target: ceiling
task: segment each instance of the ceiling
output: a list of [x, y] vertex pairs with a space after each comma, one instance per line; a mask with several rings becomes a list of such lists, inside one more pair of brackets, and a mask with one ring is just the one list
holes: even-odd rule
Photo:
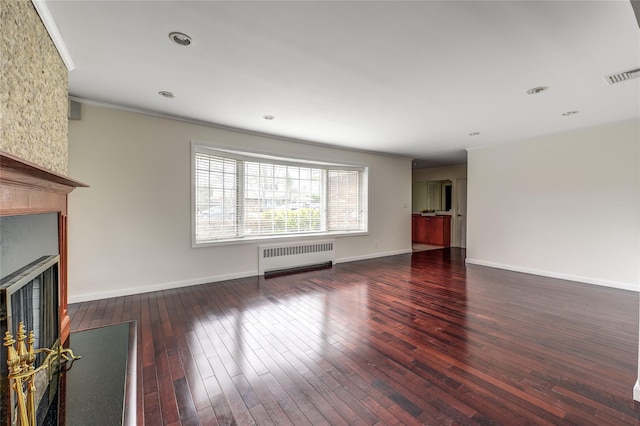
[[[418, 167], [465, 163], [467, 148], [508, 142], [564, 131], [640, 117], [640, 78], [609, 85], [603, 76], [640, 67], [640, 32], [630, 1], [290, 1], [44, 1], [75, 66], [69, 73], [69, 93], [74, 97], [302, 141], [411, 157]], [[174, 30], [191, 35], [193, 43], [186, 47], [173, 43], [167, 35]], [[538, 85], [549, 89], [534, 96], [525, 92]], [[172, 91], [176, 96], [171, 99], [160, 96], [159, 91]], [[561, 115], [568, 111], [580, 111], [571, 117]]]

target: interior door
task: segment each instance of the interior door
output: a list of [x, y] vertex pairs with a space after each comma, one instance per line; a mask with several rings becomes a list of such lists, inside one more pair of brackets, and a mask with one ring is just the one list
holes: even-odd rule
[[466, 227], [467, 205], [467, 179], [456, 179], [456, 214], [455, 218], [457, 231], [456, 234], [456, 247], [466, 248]]

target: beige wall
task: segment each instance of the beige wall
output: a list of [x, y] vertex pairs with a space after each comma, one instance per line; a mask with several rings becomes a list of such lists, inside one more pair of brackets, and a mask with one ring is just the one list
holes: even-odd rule
[[196, 141], [256, 152], [369, 166], [369, 233], [365, 235], [336, 237], [336, 261], [341, 262], [410, 252], [411, 160], [287, 141], [226, 130], [164, 118], [86, 104], [82, 104], [82, 120], [71, 120], [69, 130], [69, 173], [92, 187], [70, 193], [69, 213], [73, 220], [69, 227], [69, 293], [71, 302], [152, 291], [162, 289], [256, 275], [258, 270], [258, 250], [256, 241], [220, 246], [191, 248], [191, 142]]
[[467, 262], [583, 282], [639, 291], [640, 179], [639, 154], [640, 119], [599, 126], [512, 143], [470, 150], [468, 154], [468, 224]]
[[67, 93], [68, 87], [67, 70], [55, 47], [31, 2], [25, 1], [1, 0], [0, 8], [0, 149], [61, 174], [67, 174], [68, 149], [67, 134]]
[[467, 164], [462, 164], [460, 165], [446, 166], [414, 170], [412, 173], [412, 181], [415, 182], [444, 180], [451, 180], [452, 182], [456, 179], [467, 178]]

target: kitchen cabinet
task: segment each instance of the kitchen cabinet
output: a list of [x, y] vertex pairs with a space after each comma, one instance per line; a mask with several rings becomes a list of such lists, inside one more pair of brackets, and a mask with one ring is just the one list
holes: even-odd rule
[[412, 242], [425, 242], [428, 240], [427, 227], [427, 221], [423, 219], [423, 217], [419, 215], [412, 215]]
[[412, 241], [416, 243], [435, 245], [446, 247], [450, 247], [451, 223], [451, 216], [447, 215], [429, 216], [417, 215], [412, 215]]

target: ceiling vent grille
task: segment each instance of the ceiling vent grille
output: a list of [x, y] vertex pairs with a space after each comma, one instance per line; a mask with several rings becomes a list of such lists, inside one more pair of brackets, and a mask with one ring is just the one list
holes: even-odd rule
[[640, 68], [635, 69], [631, 70], [608, 75], [604, 77], [608, 84], [613, 84], [622, 82], [631, 79], [640, 77]]

